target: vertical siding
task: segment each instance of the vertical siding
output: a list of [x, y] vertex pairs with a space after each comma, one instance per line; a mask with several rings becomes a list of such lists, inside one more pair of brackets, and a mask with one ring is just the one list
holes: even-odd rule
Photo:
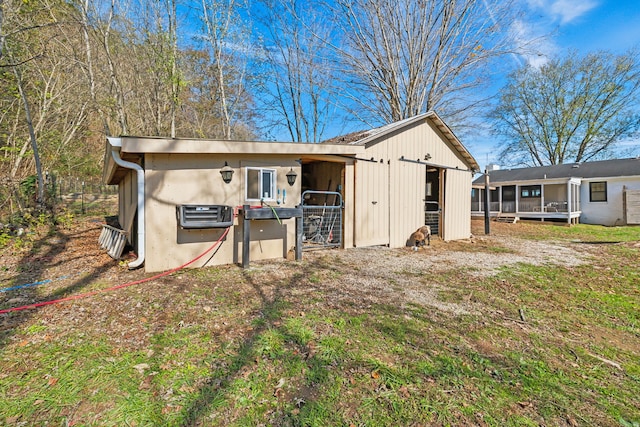
[[[472, 175], [466, 170], [468, 166], [446, 139], [428, 119], [386, 136], [384, 140], [375, 142], [366, 149], [365, 158], [383, 159], [383, 165], [358, 161], [356, 176], [356, 222], [360, 222], [356, 228], [356, 241], [359, 246], [374, 244], [388, 244], [393, 247], [404, 246], [410, 234], [424, 223], [424, 208], [426, 165], [416, 161], [425, 162], [425, 155], [430, 155], [429, 163], [450, 167], [446, 174], [447, 181], [443, 189], [445, 206], [443, 226], [446, 240], [468, 238], [470, 234], [470, 198]], [[387, 225], [382, 224], [383, 214], [369, 204], [373, 198], [383, 199], [381, 192], [387, 192]], [[385, 240], [379, 234], [376, 239], [365, 239], [362, 235], [366, 230], [389, 233]], [[384, 165], [388, 167], [388, 181], [384, 181]], [[400, 161], [401, 156], [410, 161]]]
[[118, 220], [123, 230], [127, 231], [129, 233], [128, 240], [131, 244], [133, 242], [131, 234], [134, 229], [133, 224], [137, 208], [137, 175], [135, 171], [129, 170], [123, 179], [119, 187], [119, 215]]
[[418, 160], [418, 153], [421, 142], [420, 134], [414, 132], [407, 140], [408, 144], [395, 140], [388, 145], [391, 168], [392, 185], [390, 189], [391, 195], [391, 215], [390, 246], [395, 247], [400, 247], [405, 245], [411, 233], [424, 224], [424, 206], [426, 166], [422, 164], [403, 161], [399, 160], [402, 155], [413, 160]]
[[355, 208], [355, 165], [352, 163], [346, 163], [344, 171], [344, 212], [344, 236], [344, 248], [349, 248], [354, 247], [355, 243], [354, 238], [355, 232], [354, 228]]
[[380, 156], [385, 150], [374, 149], [369, 151], [366, 157], [373, 157], [377, 162], [359, 161], [356, 166], [355, 189], [355, 201], [354, 236], [355, 246], [389, 245], [389, 166], [386, 162], [380, 163]]
[[470, 226], [471, 196], [470, 198], [472, 177], [470, 172], [450, 169], [446, 171], [445, 187], [444, 216], [444, 227], [443, 240], [449, 240], [464, 239], [469, 238], [471, 233]]

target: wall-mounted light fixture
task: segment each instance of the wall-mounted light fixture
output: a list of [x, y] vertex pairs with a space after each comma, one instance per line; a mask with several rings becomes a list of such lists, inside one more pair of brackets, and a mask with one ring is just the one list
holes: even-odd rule
[[228, 164], [225, 160], [225, 164], [224, 166], [220, 171], [220, 173], [224, 182], [228, 184], [229, 183], [231, 182], [234, 171]]
[[296, 180], [297, 176], [296, 172], [291, 168], [289, 172], [286, 175], [288, 184], [291, 186], [293, 186]]
[[424, 160], [427, 161], [431, 159], [433, 157], [428, 153], [424, 156]]

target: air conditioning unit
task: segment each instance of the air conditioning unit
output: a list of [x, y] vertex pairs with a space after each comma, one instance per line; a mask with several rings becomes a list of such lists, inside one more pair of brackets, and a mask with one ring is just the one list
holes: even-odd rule
[[186, 229], [226, 228], [233, 225], [233, 207], [225, 205], [178, 205], [176, 208], [177, 219], [180, 227]]

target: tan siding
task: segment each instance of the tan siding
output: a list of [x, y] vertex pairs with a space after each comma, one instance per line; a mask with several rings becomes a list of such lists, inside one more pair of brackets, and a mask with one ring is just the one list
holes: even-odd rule
[[355, 164], [346, 164], [345, 167], [344, 192], [343, 191], [344, 197], [344, 248], [350, 248], [355, 246], [354, 238], [354, 229], [355, 207], [354, 198], [355, 190]]
[[131, 234], [133, 230], [133, 224], [137, 207], [137, 175], [135, 171], [129, 170], [126, 174], [119, 188], [119, 213], [118, 220], [123, 230], [129, 232], [128, 241], [132, 243], [132, 238]]
[[[165, 270], [184, 264], [199, 255], [212, 245], [223, 233], [224, 229], [185, 230], [178, 226], [176, 218], [176, 206], [182, 204], [222, 204], [237, 207], [244, 204], [244, 170], [240, 165], [272, 167], [277, 170], [277, 187], [287, 190], [286, 204], [279, 206], [294, 207], [300, 202], [300, 165], [292, 158], [275, 156], [266, 162], [257, 157], [243, 156], [241, 161], [239, 157], [227, 156], [170, 154], [148, 155], [146, 166], [147, 172], [146, 219], [147, 223], [145, 268], [148, 272]], [[251, 260], [283, 257], [295, 243], [295, 220], [283, 220], [283, 226], [275, 220], [251, 222]], [[242, 249], [242, 228], [236, 225], [229, 233], [218, 251], [208, 265], [238, 262]], [[219, 171], [226, 161], [235, 171], [231, 184], [225, 184], [222, 180]], [[299, 178], [292, 188], [286, 181], [286, 174], [292, 166]], [[190, 267], [201, 267], [210, 257], [205, 257]]]
[[367, 150], [367, 157], [373, 157], [376, 162], [359, 161], [356, 166], [355, 205], [355, 246], [385, 245], [389, 244], [389, 166], [386, 162], [380, 163], [379, 159], [385, 154], [383, 145]]
[[471, 233], [470, 227], [471, 195], [471, 184], [472, 178], [470, 173], [465, 171], [451, 170], [446, 170], [445, 195], [444, 228], [443, 240], [453, 240], [469, 238]]
[[[427, 119], [400, 131], [386, 135], [385, 139], [371, 144], [366, 148], [365, 158], [383, 159], [383, 165], [388, 164], [390, 181], [382, 181], [382, 165], [362, 161], [357, 164], [356, 191], [356, 245], [387, 244], [393, 247], [404, 246], [410, 234], [424, 223], [424, 206], [426, 167], [425, 162], [454, 169], [447, 170], [447, 183], [444, 189], [446, 209], [443, 227], [446, 234], [445, 239], [449, 240], [470, 237], [470, 203], [471, 173], [466, 171], [468, 167], [458, 153]], [[387, 218], [388, 224], [384, 226], [380, 224], [380, 217], [366, 205], [374, 197], [382, 198], [374, 192], [386, 191], [388, 199]], [[389, 234], [384, 244], [379, 235], [377, 239], [364, 239], [361, 234], [373, 229], [386, 230]], [[424, 160], [428, 153], [430, 160]], [[400, 161], [403, 156], [408, 161]]]
[[425, 165], [396, 161], [392, 163], [392, 171], [393, 183], [391, 193], [391, 230], [390, 245], [394, 247], [399, 247], [404, 246], [411, 233], [424, 224], [424, 204], [423, 200], [425, 196]]
[[[440, 193], [444, 200], [443, 237], [447, 240], [470, 237], [470, 202], [471, 172], [464, 171], [469, 167], [459, 152], [427, 117], [380, 136], [381, 140], [369, 140], [367, 148], [323, 145], [231, 143], [227, 141], [201, 141], [124, 138], [123, 153], [145, 152], [146, 200], [146, 270], [151, 272], [173, 268], [193, 259], [210, 247], [223, 233], [222, 229], [187, 230], [179, 229], [176, 218], [176, 206], [182, 204], [224, 204], [236, 207], [260, 202], [245, 200], [245, 168], [250, 165], [277, 169], [278, 188], [287, 190], [286, 204], [280, 206], [294, 207], [299, 203], [302, 174], [301, 165], [295, 161], [301, 158], [344, 163], [343, 191], [345, 207], [344, 247], [378, 245], [403, 246], [412, 231], [424, 224], [425, 157], [428, 153], [431, 165], [443, 166]], [[284, 220], [282, 224], [272, 220], [251, 222], [251, 260], [283, 257], [295, 244], [294, 220]], [[211, 261], [206, 257], [192, 265], [237, 263], [242, 250], [243, 231], [237, 222]], [[135, 172], [129, 171], [121, 184], [120, 220], [124, 227], [132, 228], [135, 209]], [[326, 178], [324, 182], [318, 182], [319, 190], [335, 190], [337, 182], [329, 184], [328, 176], [338, 177], [332, 165], [326, 164], [331, 170], [317, 174]], [[232, 182], [224, 185], [219, 172], [226, 160], [235, 171]], [[287, 185], [286, 174], [291, 167], [299, 177], [293, 188]], [[352, 162], [341, 158], [341, 154], [376, 160]], [[161, 150], [162, 154], [154, 154], [154, 150]]]

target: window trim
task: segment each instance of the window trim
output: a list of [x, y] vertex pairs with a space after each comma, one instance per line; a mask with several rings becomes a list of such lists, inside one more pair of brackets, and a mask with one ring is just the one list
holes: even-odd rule
[[[245, 200], [248, 201], [276, 201], [277, 176], [277, 171], [275, 168], [253, 167], [247, 166], [245, 169]], [[251, 170], [258, 171], [258, 188], [260, 192], [263, 186], [263, 175], [265, 172], [271, 175], [270, 197], [250, 198], [248, 192], [249, 194], [249, 174]]]
[[[520, 186], [519, 188], [520, 198], [523, 199], [531, 199], [540, 198], [542, 194], [542, 189], [540, 185], [529, 185], [525, 186]], [[527, 194], [523, 194], [526, 190]]]
[[[608, 200], [608, 190], [607, 181], [591, 181], [593, 182], [589, 182], [589, 201], [593, 203], [606, 203]], [[594, 194], [593, 185], [596, 184], [600, 184], [604, 185], [604, 190], [595, 191], [596, 194], [603, 194], [604, 198], [602, 200], [598, 200], [594, 199]]]

